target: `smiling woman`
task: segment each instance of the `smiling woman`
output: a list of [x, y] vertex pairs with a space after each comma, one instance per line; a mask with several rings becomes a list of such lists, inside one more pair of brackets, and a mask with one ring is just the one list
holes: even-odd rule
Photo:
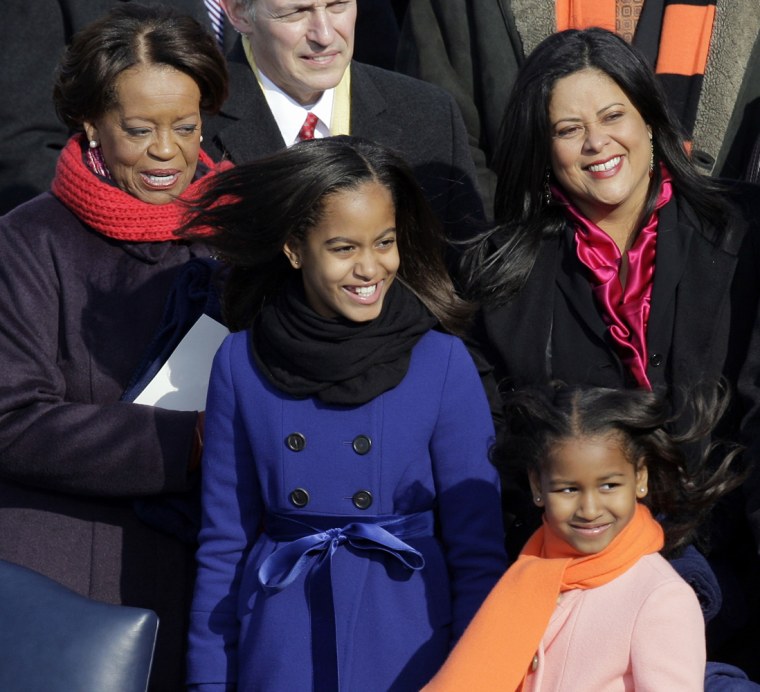
[[214, 113], [226, 97], [226, 65], [214, 41], [196, 21], [167, 10], [149, 9], [135, 3], [119, 3], [119, 7], [78, 33], [62, 57], [56, 77], [55, 104], [61, 119], [75, 132], [59, 156], [53, 188], [3, 217], [0, 223], [4, 259], [0, 266], [0, 361], [4, 364], [0, 385], [0, 558], [35, 569], [84, 595], [105, 601], [153, 609], [161, 619], [150, 690], [180, 690], [184, 679], [183, 656], [192, 572], [192, 531], [181, 540], [169, 522], [137, 512], [148, 503], [159, 505], [168, 493], [176, 503], [191, 499], [202, 440], [202, 415], [196, 411], [177, 411], [130, 403], [125, 395], [162, 325], [166, 304], [187, 306], [189, 298], [174, 283], [190, 274], [210, 254], [202, 243], [185, 241], [176, 234], [185, 210], [182, 200], [215, 177], [217, 168], [200, 149], [201, 113]]
[[632, 232], [645, 205], [651, 177], [650, 162], [652, 154], [651, 131], [638, 111], [615, 81], [599, 70], [584, 69], [557, 80], [549, 104], [549, 117], [553, 133], [551, 148], [551, 167], [558, 185], [582, 213], [614, 239], [623, 254], [632, 241]]
[[123, 190], [140, 200], [153, 204], [164, 204], [175, 200], [190, 184], [195, 176], [200, 148], [201, 119], [199, 86], [191, 76], [172, 67], [159, 64], [139, 64], [120, 72], [114, 83], [116, 105], [95, 121], [84, 120], [83, 125], [87, 138], [101, 147], [105, 164], [115, 184]]

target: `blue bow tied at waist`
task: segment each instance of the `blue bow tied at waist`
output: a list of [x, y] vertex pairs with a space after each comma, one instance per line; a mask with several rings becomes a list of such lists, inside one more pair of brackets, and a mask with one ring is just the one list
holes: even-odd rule
[[[340, 689], [331, 570], [332, 555], [342, 546], [349, 546], [357, 550], [384, 552], [412, 571], [421, 570], [425, 564], [423, 555], [403, 541], [407, 539], [433, 536], [434, 519], [432, 510], [413, 514], [371, 517], [342, 517], [311, 515], [290, 516], [273, 514], [266, 516], [265, 533], [272, 539], [281, 543], [263, 562], [258, 573], [259, 582], [268, 592], [277, 593], [292, 584], [304, 570], [308, 570], [307, 576], [312, 648], [314, 692], [335, 692]], [[339, 529], [335, 526], [348, 519], [353, 520]]]
[[272, 540], [289, 542], [279, 546], [262, 564], [259, 570], [259, 582], [267, 589], [277, 592], [289, 586], [308, 566], [324, 563], [325, 553], [329, 559], [340, 546], [347, 543], [354, 548], [361, 550], [379, 550], [391, 555], [409, 569], [416, 571], [422, 569], [425, 563], [422, 554], [402, 540], [433, 535], [433, 511], [428, 511], [409, 515], [373, 518], [371, 522], [361, 519], [350, 523], [340, 528], [320, 528], [328, 524], [335, 525], [336, 521], [345, 521], [347, 517], [300, 516], [298, 519], [281, 515], [269, 515], [265, 523], [265, 531]]

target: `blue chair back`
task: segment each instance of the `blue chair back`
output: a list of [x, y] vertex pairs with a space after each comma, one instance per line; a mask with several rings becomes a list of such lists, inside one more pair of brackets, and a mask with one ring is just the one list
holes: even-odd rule
[[0, 560], [0, 690], [10, 692], [146, 692], [158, 627], [158, 618], [152, 610], [102, 603], [83, 597], [54, 581], [32, 570]]

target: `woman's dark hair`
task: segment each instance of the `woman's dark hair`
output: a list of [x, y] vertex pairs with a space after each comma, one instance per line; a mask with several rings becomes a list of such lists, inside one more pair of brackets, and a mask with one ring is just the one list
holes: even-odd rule
[[[491, 450], [491, 457], [507, 484], [512, 486], [517, 478], [523, 486], [528, 473], [541, 473], [556, 444], [569, 439], [612, 435], [619, 441], [627, 458], [638, 467], [645, 465], [648, 471], [649, 492], [643, 501], [663, 525], [666, 537], [664, 554], [677, 552], [694, 539], [715, 502], [742, 482], [744, 475], [736, 470], [737, 456], [742, 449], [736, 445], [705, 443], [728, 407], [730, 397], [726, 385], [722, 383], [697, 387], [686, 398], [685, 408], [674, 414], [665, 394], [642, 390], [624, 390], [566, 385], [559, 383], [521, 390], [511, 395], [505, 405], [506, 422]], [[685, 431], [673, 432], [675, 426], [684, 418], [687, 422]], [[696, 461], [688, 454], [699, 448]]]
[[[546, 202], [545, 190], [550, 164], [552, 134], [549, 107], [554, 86], [558, 80], [584, 69], [598, 70], [613, 80], [625, 93], [651, 130], [656, 162], [662, 162], [672, 177], [674, 190], [694, 207], [701, 222], [720, 229], [726, 213], [724, 204], [716, 193], [720, 188], [698, 173], [689, 160], [684, 145], [684, 134], [670, 110], [659, 82], [643, 56], [620, 37], [605, 29], [567, 30], [549, 36], [529, 55], [519, 72], [504, 114], [493, 166], [498, 177], [494, 209], [497, 226], [483, 236], [468, 250], [463, 266], [464, 282], [475, 298], [505, 303], [522, 287], [531, 271], [543, 237], [559, 235], [566, 221], [561, 206]], [[644, 223], [652, 215], [662, 179], [660, 167], [655, 164], [646, 205], [637, 225]]]
[[57, 70], [53, 94], [56, 111], [63, 122], [73, 129], [80, 127], [84, 121], [92, 121], [101, 117], [116, 104], [115, 81], [123, 71], [137, 65], [166, 65], [186, 74], [196, 82], [201, 94], [200, 110], [212, 114], [217, 113], [227, 96], [228, 80], [225, 58], [220, 52], [213, 37], [195, 20], [168, 8], [149, 7], [130, 2], [115, 8], [77, 33], [63, 55]]
[[398, 278], [413, 291], [447, 330], [461, 335], [465, 329], [472, 307], [457, 296], [443, 260], [444, 242], [442, 231], [409, 167], [396, 153], [376, 143], [351, 137], [340, 136], [302, 142], [268, 157], [218, 174], [200, 197], [193, 201], [190, 219], [181, 232], [188, 237], [201, 236], [231, 267], [225, 291], [224, 310], [230, 329], [241, 329], [249, 327], [265, 300], [279, 290], [294, 272], [282, 250], [289, 237], [302, 241], [319, 221], [330, 195], [376, 181], [390, 191], [395, 208], [397, 239], [400, 262]]

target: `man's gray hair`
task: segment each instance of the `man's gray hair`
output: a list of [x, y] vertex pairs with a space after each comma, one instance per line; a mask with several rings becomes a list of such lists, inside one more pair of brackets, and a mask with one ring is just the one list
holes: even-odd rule
[[248, 14], [251, 21], [256, 21], [256, 0], [238, 0], [244, 7]]

